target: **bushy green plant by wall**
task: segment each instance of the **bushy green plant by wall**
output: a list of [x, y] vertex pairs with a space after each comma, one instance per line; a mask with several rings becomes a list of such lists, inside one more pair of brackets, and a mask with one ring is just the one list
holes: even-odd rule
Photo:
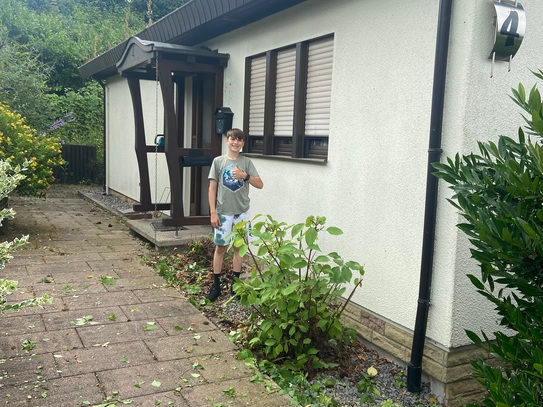
[[44, 195], [54, 180], [53, 173], [53, 168], [64, 164], [61, 154], [61, 146], [60, 141], [45, 134], [39, 134], [33, 129], [26, 125], [24, 119], [21, 115], [14, 113], [6, 106], [0, 103], [0, 160], [8, 161], [13, 165], [22, 165], [25, 161], [28, 165], [25, 179], [21, 180], [17, 191], [22, 194], [39, 196]]
[[[465, 221], [457, 226], [468, 236], [472, 245], [471, 254], [480, 264], [480, 275], [468, 274], [469, 278], [480, 294], [493, 303], [500, 318], [499, 323], [506, 330], [490, 333], [466, 331], [473, 343], [489, 352], [496, 359], [492, 364], [480, 358], [472, 362], [474, 376], [487, 390], [484, 406], [510, 407], [515, 406], [534, 407], [543, 405], [543, 149], [543, 107], [540, 94], [535, 85], [527, 95], [524, 87], [521, 83], [513, 93], [513, 100], [525, 111], [526, 131], [519, 127], [518, 140], [501, 135], [496, 142], [478, 142], [479, 153], [448, 158], [446, 163], [434, 164], [437, 176], [447, 182], [455, 193], [450, 203], [458, 209]], [[539, 71], [536, 76], [543, 80], [543, 72]]]
[[[10, 311], [17, 311], [24, 307], [40, 305], [50, 302], [51, 298], [47, 295], [37, 298], [22, 301], [15, 303], [7, 303], [7, 297], [17, 290], [18, 282], [0, 278], [0, 315]], [[13, 166], [8, 162], [0, 160], [0, 202], [3, 202], [25, 177], [22, 173], [26, 170], [25, 166]], [[12, 257], [12, 252], [17, 248], [26, 244], [28, 240], [29, 236], [23, 236], [20, 238], [16, 238], [12, 241], [8, 241], [0, 242], [0, 270], [4, 269], [6, 264]], [[15, 213], [11, 208], [0, 208], [0, 227], [2, 227], [4, 219], [13, 219]]]
[[[326, 227], [326, 218], [318, 216], [309, 216], [303, 224], [287, 225], [268, 216], [262, 221], [257, 221], [253, 226], [252, 235], [255, 239], [250, 246], [246, 229], [242, 222], [236, 225], [233, 245], [240, 248], [240, 255], [250, 254], [256, 264], [250, 277], [234, 284], [234, 289], [242, 304], [251, 308], [249, 332], [249, 345], [263, 354], [266, 359], [293, 369], [303, 369], [309, 371], [327, 366], [319, 357], [319, 350], [338, 341], [349, 341], [354, 335], [354, 331], [343, 327], [340, 321], [340, 316], [360, 283], [365, 269], [356, 261], [346, 261], [336, 252], [324, 254], [318, 244], [319, 233], [341, 235], [341, 230], [335, 227]], [[350, 283], [352, 288], [346, 300], [341, 299]]]

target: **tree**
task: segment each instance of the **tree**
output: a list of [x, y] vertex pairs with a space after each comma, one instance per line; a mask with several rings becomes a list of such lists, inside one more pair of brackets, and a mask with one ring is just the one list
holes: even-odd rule
[[[153, 21], [163, 17], [186, 2], [181, 0], [0, 0], [0, 101], [9, 106], [11, 110], [25, 117], [28, 124], [40, 132], [53, 133], [70, 143], [88, 144], [98, 146], [98, 160], [102, 160], [103, 106], [103, 89], [95, 81], [83, 79], [79, 74], [78, 67], [143, 29], [148, 19], [147, 6], [151, 4]], [[58, 126], [59, 122], [70, 125]], [[102, 167], [99, 161], [97, 167]]]
[[[27, 124], [41, 132], [51, 133], [54, 129], [56, 136], [62, 137], [66, 142], [95, 145], [100, 150], [102, 144], [103, 124], [103, 88], [94, 80], [82, 80], [78, 70], [79, 66], [120, 42], [133, 33], [144, 28], [145, 24], [133, 15], [129, 2], [122, 0], [101, 1], [61, 0], [54, 2], [44, 2], [12, 0], [0, 0], [0, 83], [0, 101], [9, 106], [11, 110], [26, 118]], [[71, 125], [59, 129], [58, 123], [64, 120]], [[97, 154], [100, 161], [103, 155]]]
[[[16, 291], [18, 283], [15, 281], [0, 278], [0, 315], [8, 311], [17, 311], [24, 307], [40, 305], [51, 302], [52, 298], [47, 294], [38, 298], [21, 301], [22, 302], [8, 304], [6, 297]], [[10, 194], [25, 177], [23, 174], [27, 167], [23, 166], [13, 166], [8, 162], [0, 160], [0, 202], [5, 202]], [[16, 238], [12, 241], [0, 242], [0, 270], [4, 269], [6, 264], [12, 257], [11, 253], [17, 248], [26, 244], [29, 238], [28, 235], [20, 238]], [[0, 207], [0, 229], [3, 225], [4, 219], [12, 219], [16, 213], [11, 209]]]
[[[459, 210], [464, 220], [458, 227], [468, 236], [472, 245], [471, 256], [480, 263], [480, 275], [467, 275], [481, 295], [493, 304], [500, 318], [499, 324], [506, 330], [489, 333], [466, 331], [474, 344], [484, 349], [496, 359], [495, 364], [480, 358], [472, 362], [474, 376], [487, 390], [484, 406], [513, 406], [534, 407], [543, 405], [543, 288], [543, 107], [540, 94], [535, 85], [527, 96], [521, 83], [517, 90], [513, 90], [513, 99], [526, 113], [527, 133], [519, 127], [518, 141], [506, 136], [500, 136], [497, 141], [479, 142], [479, 153], [448, 158], [446, 163], [435, 163], [436, 175], [451, 185], [454, 195], [451, 204]], [[536, 76], [543, 80], [543, 72], [539, 71]]]
[[46, 100], [42, 97], [47, 90], [46, 83], [49, 73], [49, 69], [39, 61], [37, 57], [26, 51], [17, 44], [5, 38], [0, 44], [0, 102], [9, 105], [12, 110], [29, 118], [29, 123], [32, 127], [39, 128], [43, 128], [49, 120], [47, 119], [49, 110]]
[[147, 23], [150, 17], [148, 14], [149, 2], [150, 4], [152, 13], [151, 17], [153, 22], [165, 17], [165, 16], [183, 5], [189, 1], [187, 0], [132, 0], [130, 3], [131, 9], [135, 15], [137, 15], [143, 22]]

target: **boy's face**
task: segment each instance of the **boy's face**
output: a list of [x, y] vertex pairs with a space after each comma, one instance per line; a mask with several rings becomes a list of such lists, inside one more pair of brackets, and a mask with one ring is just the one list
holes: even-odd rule
[[244, 146], [244, 140], [232, 137], [228, 137], [226, 140], [227, 147], [228, 147], [230, 151], [235, 152], [240, 152]]

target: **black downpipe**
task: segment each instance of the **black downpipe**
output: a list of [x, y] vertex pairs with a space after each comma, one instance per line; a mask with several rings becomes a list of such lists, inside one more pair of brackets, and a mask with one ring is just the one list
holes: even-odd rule
[[98, 80], [98, 82], [101, 86], [103, 90], [103, 147], [103, 160], [102, 165], [103, 167], [102, 172], [103, 180], [102, 184], [103, 192], [106, 193], [106, 178], [107, 180], [106, 171], [106, 128], [107, 128], [106, 123], [106, 84], [103, 80]]
[[438, 180], [433, 174], [434, 170], [432, 163], [440, 161], [445, 89], [452, 4], [452, 0], [441, 0], [439, 8], [434, 73], [429, 142], [425, 209], [421, 267], [419, 289], [419, 295], [410, 362], [407, 367], [407, 387], [410, 392], [421, 392], [422, 362], [430, 302], [430, 293], [433, 265], [436, 219], [438, 184]]

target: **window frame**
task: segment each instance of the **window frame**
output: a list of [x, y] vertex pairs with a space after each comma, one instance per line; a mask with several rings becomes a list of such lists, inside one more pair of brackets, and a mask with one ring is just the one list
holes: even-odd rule
[[[327, 162], [329, 135], [324, 136], [305, 135], [306, 103], [308, 76], [309, 46], [313, 43], [326, 40], [332, 40], [333, 47], [334, 34], [330, 34], [282, 47], [247, 57], [245, 61], [244, 117], [243, 129], [247, 137], [246, 148], [249, 154], [281, 158], [317, 160]], [[274, 131], [276, 107], [277, 58], [278, 54], [295, 48], [294, 90], [292, 136], [275, 136]], [[264, 115], [263, 134], [254, 135], [249, 132], [251, 99], [251, 87], [252, 61], [262, 57], [266, 58], [266, 70], [264, 82]], [[332, 81], [332, 73], [330, 73], [330, 81]]]

